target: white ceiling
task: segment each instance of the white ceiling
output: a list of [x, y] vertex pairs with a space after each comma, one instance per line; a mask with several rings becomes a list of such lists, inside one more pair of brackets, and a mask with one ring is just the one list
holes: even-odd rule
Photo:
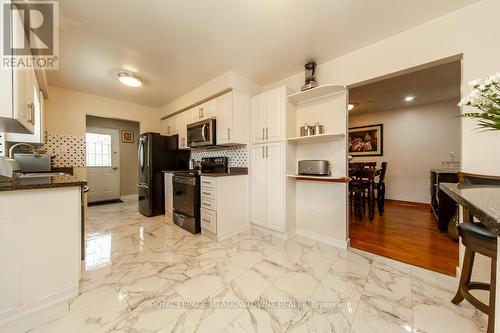
[[[349, 90], [349, 103], [354, 104], [355, 108], [349, 114], [356, 115], [367, 113], [390, 110], [398, 110], [406, 107], [423, 105], [442, 101], [455, 99], [458, 104], [461, 92], [461, 61], [455, 61], [450, 63], [436, 66], [372, 83], [357, 87]], [[412, 96], [416, 98], [411, 102], [407, 102], [403, 99], [408, 96]]]
[[[234, 70], [263, 86], [302, 70], [306, 60], [313, 57], [320, 63], [355, 50], [478, 1], [474, 0], [308, 0], [65, 0], [60, 2], [61, 15], [60, 48], [60, 70], [49, 73], [49, 82], [53, 85], [157, 107], [164, 105], [203, 83], [229, 70]], [[127, 88], [114, 77], [121, 68], [137, 72], [145, 79], [145, 85], [140, 89]]]

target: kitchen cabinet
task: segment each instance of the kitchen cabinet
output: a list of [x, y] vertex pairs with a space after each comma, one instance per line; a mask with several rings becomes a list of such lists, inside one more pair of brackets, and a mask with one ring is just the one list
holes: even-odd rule
[[287, 88], [284, 86], [266, 92], [256, 96], [252, 97], [251, 104], [250, 120], [251, 134], [251, 142], [255, 143], [274, 142], [284, 140], [286, 137], [286, 114], [287, 100], [286, 102]]
[[169, 172], [164, 173], [165, 191], [165, 213], [166, 217], [170, 218], [172, 217], [173, 207], [173, 182], [172, 184], [173, 173]]
[[[2, 97], [0, 97], [0, 131], [16, 133], [33, 134], [35, 127], [35, 113], [33, 88], [35, 77], [34, 69], [19, 69], [15, 68], [10, 70], [0, 70], [0, 86], [2, 89]], [[24, 33], [24, 29], [22, 21], [18, 11], [12, 11], [12, 34], [11, 36], [14, 48], [19, 48], [29, 43]], [[15, 55], [10, 49], [10, 55]]]
[[248, 219], [248, 175], [213, 177], [201, 176], [201, 229], [202, 234], [218, 241], [231, 237], [249, 228]]
[[178, 143], [179, 149], [188, 149], [187, 130], [188, 117], [189, 115], [186, 111], [175, 116], [176, 118], [176, 125], [178, 133]]
[[178, 134], [178, 130], [177, 123], [178, 120], [177, 115], [170, 117], [163, 120], [162, 129], [164, 135], [174, 135]]
[[33, 105], [33, 134], [32, 134], [5, 133], [5, 140], [9, 142], [23, 142], [37, 144], [41, 144], [45, 143], [44, 136], [44, 100], [43, 95], [39, 87], [36, 77], [35, 76], [32, 83]]
[[243, 145], [248, 144], [248, 129], [250, 102], [249, 95], [234, 90], [216, 98], [215, 99], [216, 129], [216, 141], [217, 145]]
[[286, 190], [285, 177], [285, 142], [273, 142], [268, 144], [254, 145], [250, 148], [250, 221], [257, 225], [281, 232], [285, 232], [285, 218], [286, 214], [285, 195]]

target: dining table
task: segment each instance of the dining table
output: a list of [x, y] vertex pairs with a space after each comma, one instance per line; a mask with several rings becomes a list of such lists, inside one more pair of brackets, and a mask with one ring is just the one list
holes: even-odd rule
[[382, 169], [372, 168], [357, 168], [349, 165], [349, 176], [352, 181], [358, 182], [365, 183], [368, 190], [368, 209], [369, 221], [373, 221], [375, 213], [375, 189], [376, 185], [375, 180], [381, 173]]

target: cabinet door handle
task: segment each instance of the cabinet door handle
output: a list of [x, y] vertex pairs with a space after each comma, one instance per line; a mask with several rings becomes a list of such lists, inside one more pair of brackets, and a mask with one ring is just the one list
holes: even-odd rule
[[268, 158], [269, 157], [268, 152], [268, 146], [266, 146], [266, 158]]
[[29, 119], [27, 121], [32, 124], [35, 122], [33, 122], [34, 114], [34, 105], [33, 103], [29, 103], [28, 102], [27, 107], [29, 110]]
[[202, 192], [202, 194], [206, 195], [211, 196], [211, 193], [207, 192]]
[[211, 182], [209, 181], [202, 181], [202, 183], [207, 184], [211, 184]]
[[227, 137], [229, 141], [230, 139], [230, 128], [228, 128], [227, 131]]
[[202, 219], [202, 221], [207, 223], [210, 224], [212, 223], [210, 221], [206, 219]]
[[262, 140], [266, 139], [265, 138], [265, 130], [266, 129], [262, 128]]
[[265, 149], [263, 145], [262, 148], [262, 158], [265, 158]]
[[269, 130], [267, 127], [266, 129], [266, 139], [269, 139], [269, 135], [268, 132], [269, 134]]
[[167, 134], [170, 134], [171, 130], [171, 127], [169, 126], [167, 126]]

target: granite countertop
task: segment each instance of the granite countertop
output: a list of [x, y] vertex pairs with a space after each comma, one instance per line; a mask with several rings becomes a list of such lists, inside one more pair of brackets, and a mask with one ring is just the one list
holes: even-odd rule
[[0, 191], [8, 191], [27, 190], [65, 187], [82, 186], [86, 185], [88, 183], [86, 181], [78, 177], [72, 176], [49, 176], [45, 177], [19, 178], [14, 181], [0, 182]]
[[440, 183], [440, 189], [442, 190], [460, 205], [465, 207], [487, 227], [498, 235], [500, 236], [500, 186], [482, 185], [455, 184], [449, 183]]
[[430, 169], [431, 172], [442, 173], [458, 173], [461, 171], [458, 169], [453, 169], [437, 168], [433, 168], [435, 169]]

